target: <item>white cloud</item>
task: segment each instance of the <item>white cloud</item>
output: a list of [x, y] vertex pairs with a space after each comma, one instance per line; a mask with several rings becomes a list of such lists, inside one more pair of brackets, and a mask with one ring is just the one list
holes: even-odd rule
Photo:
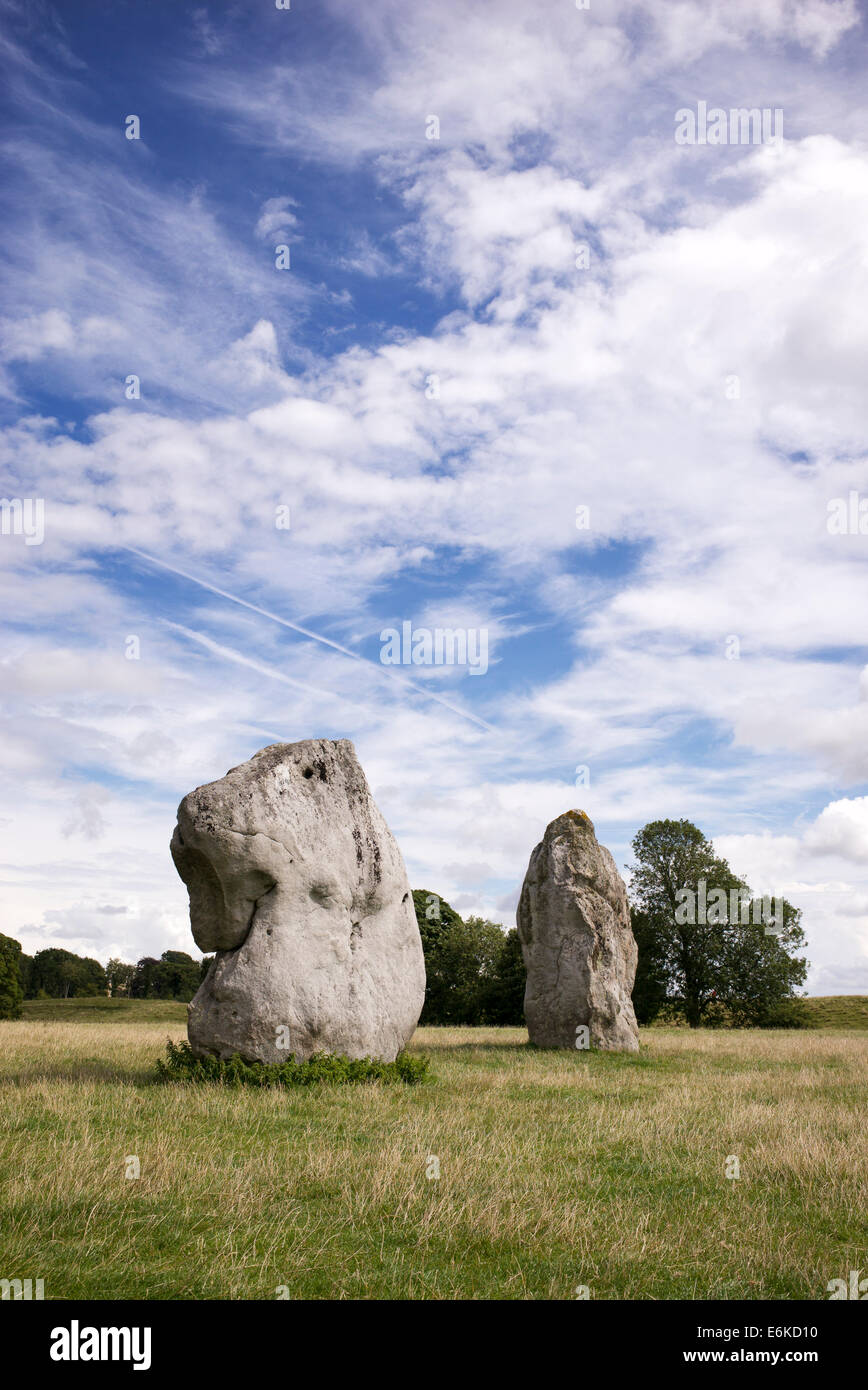
[[851, 799], [843, 799], [830, 803], [822, 812], [804, 838], [804, 844], [809, 853], [819, 855], [831, 855], [861, 865], [868, 871], [868, 795]]
[[256, 227], [256, 233], [260, 238], [285, 240], [298, 225], [299, 219], [290, 209], [298, 205], [296, 200], [287, 196], [269, 198], [262, 205]]
[[17, 321], [7, 320], [0, 327], [0, 350], [8, 361], [22, 360], [31, 361], [52, 350], [69, 350], [74, 346], [75, 336], [68, 314], [58, 310], [47, 310], [40, 314], [31, 315]]
[[[1, 667], [8, 770], [29, 778], [28, 806], [7, 791], [9, 930], [66, 931], [122, 952], [123, 942], [187, 944], [184, 897], [165, 850], [179, 796], [277, 738], [352, 736], [418, 883], [508, 922], [529, 854], [548, 820], [572, 804], [586, 807], [622, 865], [637, 826], [659, 815], [688, 815], [731, 848], [734, 868], [795, 884], [819, 950], [816, 979], [854, 980], [865, 951], [865, 797], [828, 800], [868, 779], [868, 706], [858, 602], [864, 586], [865, 538], [828, 535], [827, 500], [864, 485], [868, 170], [851, 75], [825, 66], [859, 17], [850, 3], [596, 4], [498, 7], [498, 22], [465, 6], [347, 5], [330, 8], [357, 42], [349, 68], [268, 61], [256, 68], [197, 10], [192, 22], [210, 61], [175, 73], [177, 90], [214, 112], [219, 138], [375, 173], [404, 223], [375, 238], [362, 222], [341, 232], [334, 267], [374, 278], [412, 274], [451, 311], [417, 332], [411, 313], [327, 356], [291, 340], [297, 314], [345, 294], [297, 275], [276, 281], [268, 239], [314, 239], [300, 198], [257, 193], [234, 235], [208, 189], [158, 183], [147, 147], [121, 164], [105, 130], [88, 129], [90, 155], [34, 137], [9, 148], [34, 218], [15, 220], [9, 246], [17, 266], [3, 339], [11, 390], [26, 393], [28, 366], [50, 375], [51, 394], [106, 401], [82, 429], [32, 417], [0, 438], [9, 495], [46, 497], [45, 545], [0, 544], [0, 594], [8, 625]], [[418, 672], [419, 693], [378, 669], [376, 634], [396, 618], [424, 626], [487, 627], [493, 647], [489, 674], [454, 684], [455, 671]], [[670, 134], [684, 91], [740, 106], [759, 87], [788, 110], [784, 149], [678, 149]], [[142, 376], [142, 401], [124, 402], [121, 383], [129, 371]], [[100, 901], [141, 904], [114, 924], [96, 905]], [[141, 637], [141, 661], [125, 661], [127, 635]], [[424, 140], [430, 112], [440, 116], [441, 141]], [[290, 506], [291, 530], [274, 527], [276, 506]], [[65, 189], [63, 223], [44, 217]], [[590, 530], [576, 530], [576, 506], [590, 507]], [[590, 268], [576, 268], [576, 245], [591, 246]], [[578, 764], [591, 767], [591, 787], [573, 785]], [[233, 593], [289, 625], [231, 603]], [[98, 767], [113, 791], [89, 790]]]

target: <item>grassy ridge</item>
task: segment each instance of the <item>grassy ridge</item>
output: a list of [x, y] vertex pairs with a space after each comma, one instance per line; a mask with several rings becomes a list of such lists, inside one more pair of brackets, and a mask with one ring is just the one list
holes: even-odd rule
[[[186, 1023], [187, 1005], [173, 1001], [113, 999], [98, 996], [65, 1000], [53, 999], [24, 1001], [23, 1019], [29, 1021], [44, 1020], [98, 1022], [146, 1022]], [[853, 995], [807, 998], [799, 1001], [807, 1016], [811, 1027], [868, 1030], [868, 996]]]
[[50, 1021], [55, 1022], [79, 1022], [94, 1024], [102, 1022], [125, 1023], [164, 1022], [168, 1025], [181, 1025], [186, 1027], [187, 1004], [173, 1001], [139, 1000], [98, 996], [67, 999], [24, 1000], [22, 1022]]
[[849, 1028], [868, 1030], [868, 996], [846, 995], [840, 996], [810, 997], [800, 1001], [812, 1027]]
[[[143, 1016], [152, 1005], [121, 1002], [114, 1021], [98, 1011], [85, 1022], [82, 1000], [67, 1002], [60, 1018], [0, 1023], [0, 1277], [44, 1278], [47, 1298], [272, 1298], [280, 1285], [296, 1298], [572, 1298], [580, 1284], [595, 1298], [827, 1298], [827, 1281], [868, 1265], [868, 1172], [862, 1161], [868, 1034], [855, 1031], [796, 1032], [645, 1030], [639, 1056], [534, 1051], [520, 1029], [421, 1029], [409, 1050], [430, 1055], [436, 1085], [419, 1087], [364, 1086], [278, 1091], [154, 1083], [154, 1065], [167, 1036], [184, 1037], [184, 1005], [166, 1005], [177, 1021]], [[727, 1181], [724, 1163], [734, 1153], [742, 1176]], [[124, 1177], [131, 1156], [140, 1160], [140, 1178]]]

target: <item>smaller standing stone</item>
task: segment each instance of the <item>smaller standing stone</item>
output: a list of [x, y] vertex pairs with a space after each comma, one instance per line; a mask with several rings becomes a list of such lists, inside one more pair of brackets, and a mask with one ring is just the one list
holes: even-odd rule
[[520, 897], [517, 925], [527, 972], [525, 1012], [531, 1042], [545, 1048], [575, 1048], [582, 1024], [588, 1028], [590, 1045], [599, 1049], [638, 1051], [638, 1030], [631, 997], [637, 962], [637, 946], [631, 930], [626, 888], [609, 851], [598, 843], [592, 822], [583, 811], [569, 810], [550, 823], [540, 844], [533, 850]]

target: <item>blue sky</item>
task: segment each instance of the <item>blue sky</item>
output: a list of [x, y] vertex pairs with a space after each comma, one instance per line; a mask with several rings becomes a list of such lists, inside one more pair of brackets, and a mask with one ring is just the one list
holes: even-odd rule
[[[846, 0], [715, 0], [660, 6], [626, 0], [487, 4], [324, 3], [28, 5], [0, 0], [4, 207], [0, 360], [2, 496], [45, 499], [44, 541], [0, 535], [3, 638], [0, 703], [8, 772], [1, 798], [3, 927], [31, 951], [54, 942], [104, 958], [191, 947], [184, 892], [167, 852], [180, 797], [277, 738], [352, 737], [416, 885], [511, 925], [518, 886], [547, 821], [574, 804], [585, 808], [622, 867], [637, 829], [660, 815], [695, 819], [758, 891], [784, 892], [804, 908], [814, 992], [868, 992], [868, 639], [864, 616], [868, 535], [829, 532], [829, 503], [868, 490], [865, 465], [868, 176], [864, 10]], [[404, 624], [488, 633], [489, 667], [382, 665], [380, 632]], [[675, 112], [698, 105], [782, 109], [783, 143], [680, 146]], [[275, 269], [276, 246], [290, 246], [291, 269]], [[129, 115], [139, 116], [141, 139], [124, 138]]]

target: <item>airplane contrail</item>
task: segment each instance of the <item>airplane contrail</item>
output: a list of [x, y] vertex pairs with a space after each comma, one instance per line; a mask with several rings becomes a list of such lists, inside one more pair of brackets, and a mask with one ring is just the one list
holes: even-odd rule
[[[383, 676], [387, 673], [385, 668], [360, 654], [310, 629], [304, 627], [258, 605], [252, 603], [193, 574], [132, 546], [121, 546], [120, 548], [193, 583], [211, 592], [275, 622], [284, 627], [325, 645], [353, 659], [371, 667]], [[456, 706], [446, 699], [411, 680], [389, 667], [388, 677], [430, 698], [459, 716], [493, 733], [498, 731], [482, 719]]]
[[327, 698], [337, 698], [351, 704], [360, 705], [365, 708], [369, 708], [365, 701], [355, 700], [332, 691], [322, 689], [287, 675], [267, 663], [259, 661], [222, 644], [202, 633], [167, 619], [160, 619], [163, 625], [181, 634], [200, 645], [213, 654], [235, 663], [249, 668], [261, 674], [311, 694]]

